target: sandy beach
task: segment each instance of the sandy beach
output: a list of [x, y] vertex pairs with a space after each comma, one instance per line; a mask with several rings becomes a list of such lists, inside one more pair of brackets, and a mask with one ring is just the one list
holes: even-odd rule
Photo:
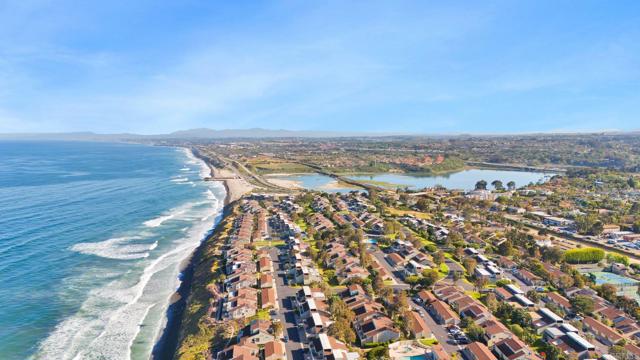
[[264, 176], [265, 179], [270, 183], [284, 188], [295, 189], [302, 189], [303, 187], [301, 182], [299, 181], [281, 178], [281, 177], [269, 175], [270, 176]]
[[227, 195], [225, 201], [225, 205], [239, 199], [245, 194], [251, 192], [255, 187], [231, 170], [226, 168], [221, 169], [210, 166], [212, 170], [212, 175], [211, 180], [218, 180], [223, 182], [227, 191]]
[[324, 185], [319, 187], [318, 189], [322, 190], [326, 190], [347, 189], [360, 190], [363, 188], [355, 186], [351, 184], [345, 183], [337, 180], [333, 180]]

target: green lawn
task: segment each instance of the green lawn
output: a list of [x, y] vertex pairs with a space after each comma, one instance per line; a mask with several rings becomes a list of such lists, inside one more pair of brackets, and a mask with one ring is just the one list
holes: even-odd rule
[[270, 246], [280, 246], [285, 244], [284, 240], [273, 240], [275, 241], [267, 240], [263, 240], [261, 241], [256, 241], [252, 243], [257, 249]]
[[436, 345], [438, 344], [438, 340], [434, 338], [431, 338], [427, 339], [420, 339], [419, 342], [424, 345], [427, 346], [431, 346]]

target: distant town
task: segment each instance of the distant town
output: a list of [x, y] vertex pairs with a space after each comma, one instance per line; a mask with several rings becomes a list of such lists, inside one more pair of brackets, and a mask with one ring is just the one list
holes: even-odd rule
[[[228, 201], [225, 217], [202, 247], [181, 327], [177, 359], [315, 359], [355, 360], [360, 359], [464, 359], [468, 360], [581, 359], [640, 359], [640, 295], [640, 179], [627, 168], [636, 166], [632, 156], [620, 162], [591, 155], [591, 162], [618, 166], [579, 165], [559, 156], [556, 161], [516, 162], [516, 151], [504, 155], [514, 159], [502, 166], [515, 169], [555, 170], [555, 174], [535, 183], [523, 184], [480, 178], [469, 191], [437, 186], [419, 189], [353, 180], [345, 174], [363, 171], [432, 174], [469, 168], [471, 162], [495, 163], [490, 157], [469, 159], [444, 147], [436, 151], [417, 148], [410, 142], [366, 143], [346, 140], [300, 141], [253, 140], [187, 144], [212, 167], [212, 179], [226, 182]], [[320, 173], [341, 186], [320, 190], [271, 175], [287, 173]]]

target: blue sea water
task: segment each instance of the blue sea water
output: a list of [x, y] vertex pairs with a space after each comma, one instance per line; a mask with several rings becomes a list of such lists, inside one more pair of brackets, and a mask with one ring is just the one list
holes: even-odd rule
[[225, 189], [220, 183], [201, 181], [207, 173], [207, 167], [185, 149], [123, 144], [73, 142], [0, 142], [0, 359], [147, 359], [166, 322], [165, 316], [170, 298], [179, 285], [178, 275], [184, 262], [219, 218], [222, 209]]

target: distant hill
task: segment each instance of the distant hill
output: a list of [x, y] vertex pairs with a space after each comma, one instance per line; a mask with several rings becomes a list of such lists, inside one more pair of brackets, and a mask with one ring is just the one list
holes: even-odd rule
[[143, 135], [126, 133], [114, 134], [101, 134], [90, 132], [46, 133], [0, 133], [0, 140], [47, 140], [70, 141], [110, 141], [145, 142], [161, 140], [186, 140], [231, 139], [288, 138], [325, 138], [348, 137], [400, 137], [455, 138], [493, 137], [532, 136], [568, 136], [581, 135], [604, 136], [640, 136], [640, 131], [636, 130], [627, 132], [617, 131], [588, 132], [584, 133], [539, 133], [517, 134], [437, 134], [386, 132], [351, 132], [329, 131], [293, 131], [295, 130], [253, 128], [249, 129], [226, 129], [218, 130], [205, 128], [176, 131], [168, 134]]
[[381, 136], [402, 135], [397, 133], [348, 132], [309, 131], [276, 130], [259, 128], [245, 129], [231, 129], [217, 130], [204, 128], [177, 131], [167, 134], [148, 135], [130, 134], [126, 133], [118, 134], [99, 134], [91, 132], [47, 133], [16, 133], [0, 134], [0, 140], [56, 140], [79, 141], [137, 141], [144, 140], [177, 139], [181, 140], [194, 139], [217, 139], [240, 138], [315, 138], [342, 137], [374, 137]]

